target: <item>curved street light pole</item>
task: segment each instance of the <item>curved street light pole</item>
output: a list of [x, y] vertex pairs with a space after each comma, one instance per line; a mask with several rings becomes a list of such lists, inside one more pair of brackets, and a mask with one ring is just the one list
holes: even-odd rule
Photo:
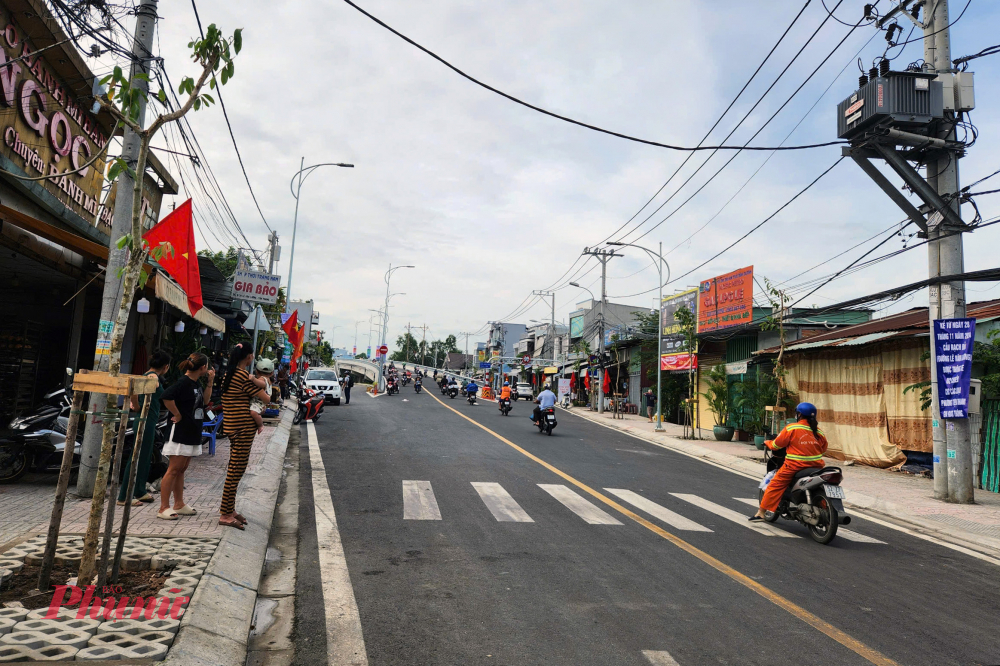
[[659, 254], [655, 254], [650, 250], [642, 246], [628, 243], [611, 242], [607, 245], [633, 247], [645, 251], [657, 265], [659, 277], [659, 297], [657, 313], [657, 330], [658, 352], [656, 364], [657, 368], [657, 381], [656, 420], [655, 431], [660, 432], [664, 431], [662, 423], [662, 334], [662, 323], [661, 318], [663, 295], [663, 266], [667, 265], [667, 282], [670, 277], [670, 267], [664, 260], [662, 254], [662, 242], [659, 243]]
[[[389, 268], [386, 273], [384, 278], [386, 283], [386, 295], [383, 315], [382, 346], [387, 344], [386, 338], [387, 336], [389, 301], [391, 297], [390, 292], [390, 281], [393, 272], [402, 268], [416, 268], [412, 265], [405, 265], [393, 267], [390, 262]], [[386, 354], [380, 354], [380, 360], [379, 367], [380, 371], [379, 384], [382, 380], [384, 375], [385, 358]]]
[[286, 310], [290, 306], [295, 244], [297, 228], [297, 214], [299, 206], [300, 194], [302, 184], [307, 177], [320, 167], [325, 166], [332, 166], [349, 168], [353, 168], [354, 164], [342, 163], [322, 163], [305, 167], [304, 164], [304, 157], [302, 157], [300, 162], [301, 168], [292, 178], [290, 184], [290, 188], [292, 195], [296, 201], [293, 222], [293, 232], [289, 263], [288, 274], [286, 284]]

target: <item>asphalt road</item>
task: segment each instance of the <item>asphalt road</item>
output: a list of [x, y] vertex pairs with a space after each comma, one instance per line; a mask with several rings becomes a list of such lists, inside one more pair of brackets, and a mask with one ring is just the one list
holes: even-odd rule
[[[360, 391], [349, 406], [328, 407], [315, 427], [357, 603], [369, 664], [675, 664], [850, 665], [859, 664], [1000, 665], [1000, 571], [998, 567], [855, 516], [852, 540], [839, 536], [827, 547], [811, 541], [802, 527], [782, 521], [776, 529], [792, 538], [755, 531], [743, 519], [753, 509], [737, 499], [755, 497], [755, 481], [562, 412], [554, 436], [541, 436], [526, 418], [531, 405], [521, 401], [505, 419], [489, 401], [475, 406], [406, 388], [398, 396], [371, 398]], [[323, 664], [321, 575], [314, 562], [317, 544], [311, 520], [310, 467], [302, 466], [296, 663]]]

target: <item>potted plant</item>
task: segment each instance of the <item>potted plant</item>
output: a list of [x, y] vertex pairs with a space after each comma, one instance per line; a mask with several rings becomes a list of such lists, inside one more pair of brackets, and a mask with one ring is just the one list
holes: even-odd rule
[[742, 417], [741, 429], [754, 436], [754, 443], [758, 449], [763, 450], [764, 446], [766, 423], [766, 407], [769, 403], [770, 392], [769, 392], [766, 379], [751, 377], [736, 385], [736, 392], [735, 405], [740, 411]]
[[713, 367], [707, 376], [708, 388], [702, 395], [707, 399], [708, 407], [715, 416], [715, 425], [713, 429], [713, 434], [718, 441], [731, 441], [736, 430], [728, 424], [730, 412], [730, 390], [724, 365], [720, 364]]

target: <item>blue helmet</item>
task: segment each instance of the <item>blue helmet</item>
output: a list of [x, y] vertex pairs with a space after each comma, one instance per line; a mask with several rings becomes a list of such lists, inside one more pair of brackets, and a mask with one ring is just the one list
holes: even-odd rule
[[503, 386], [509, 386], [509, 382], [508, 381], [504, 381], [503, 384]]
[[802, 416], [807, 418], [812, 417], [816, 417], [817, 413], [817, 408], [811, 403], [803, 402], [798, 404], [796, 408], [796, 412]]

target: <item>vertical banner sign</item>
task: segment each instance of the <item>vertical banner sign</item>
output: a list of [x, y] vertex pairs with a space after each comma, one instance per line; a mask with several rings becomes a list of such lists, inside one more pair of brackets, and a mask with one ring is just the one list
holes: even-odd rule
[[698, 307], [698, 333], [714, 331], [752, 322], [753, 296], [753, 265], [703, 282], [699, 286]]
[[570, 393], [570, 388], [571, 380], [568, 378], [560, 378], [558, 381], [558, 391], [559, 399], [561, 400]]
[[663, 298], [661, 305], [660, 321], [661, 335], [663, 340], [662, 347], [663, 354], [682, 352], [687, 352], [686, 341], [681, 324], [676, 317], [677, 311], [683, 307], [688, 309], [692, 314], [697, 315], [698, 297], [699, 290], [697, 288]]
[[968, 401], [971, 375], [973, 346], [975, 334], [975, 318], [934, 320], [933, 325], [934, 347], [937, 375], [940, 416], [945, 419], [968, 418]]

